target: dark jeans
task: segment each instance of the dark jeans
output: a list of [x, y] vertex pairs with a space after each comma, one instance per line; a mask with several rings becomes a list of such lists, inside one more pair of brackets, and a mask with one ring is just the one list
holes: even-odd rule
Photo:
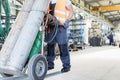
[[[70, 68], [71, 67], [70, 62], [70, 55], [68, 49], [68, 44], [67, 43], [65, 44], [59, 44], [61, 45], [58, 44], [60, 52], [60, 58], [62, 62], [64, 68]], [[48, 49], [47, 47], [48, 51], [47, 58], [48, 63], [48, 67], [54, 67], [55, 51], [55, 44], [48, 44]]]

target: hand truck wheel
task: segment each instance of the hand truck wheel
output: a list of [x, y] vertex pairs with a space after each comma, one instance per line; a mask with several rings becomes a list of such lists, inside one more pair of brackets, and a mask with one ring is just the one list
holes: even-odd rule
[[45, 57], [40, 54], [36, 54], [38, 55], [34, 55], [30, 60], [28, 64], [28, 75], [31, 80], [43, 80], [45, 78], [47, 71], [47, 62], [45, 58]]

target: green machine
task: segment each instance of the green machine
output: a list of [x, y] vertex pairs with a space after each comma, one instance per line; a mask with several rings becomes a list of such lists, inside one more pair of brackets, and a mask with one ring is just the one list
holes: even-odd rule
[[[10, 29], [10, 7], [8, 1], [9, 0], [0, 0], [0, 42], [4, 42], [5, 39]], [[2, 18], [2, 9], [4, 9], [5, 15], [5, 23], [3, 27], [2, 23], [3, 25]]]

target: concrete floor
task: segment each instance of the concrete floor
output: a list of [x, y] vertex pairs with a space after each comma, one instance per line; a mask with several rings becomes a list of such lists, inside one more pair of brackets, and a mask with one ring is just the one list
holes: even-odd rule
[[89, 47], [84, 50], [80, 50], [75, 52], [70, 52], [71, 54], [71, 62], [72, 68], [71, 66], [71, 71], [66, 73], [61, 73], [60, 71], [62, 67], [61, 65], [62, 65], [60, 60], [59, 59], [55, 60], [55, 69], [50, 71], [49, 70], [46, 76], [45, 80], [120, 80], [120, 49], [117, 45], [117, 47], [111, 46], [104, 46], [102, 47]]
[[[59, 58], [55, 60], [55, 69], [54, 69], [50, 71], [49, 70], [44, 80], [120, 80], [120, 49], [117, 45], [117, 47], [111, 46], [103, 46], [101, 47], [88, 47], [84, 50], [74, 51], [76, 52], [70, 52], [71, 58], [71, 71], [66, 73], [61, 73], [60, 71], [62, 67], [62, 66], [61, 62]], [[0, 77], [0, 80], [31, 80], [27, 78], [27, 76], [22, 78], [20, 77], [19, 77], [12, 79], [14, 78], [2, 79]]]

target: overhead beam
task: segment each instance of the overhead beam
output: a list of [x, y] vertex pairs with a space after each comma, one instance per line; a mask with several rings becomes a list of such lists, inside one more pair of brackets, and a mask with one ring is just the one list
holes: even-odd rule
[[116, 17], [112, 18], [108, 18], [111, 20], [116, 20], [120, 19], [120, 17]]
[[117, 4], [112, 4], [115, 5], [120, 5], [120, 3], [115, 3]]
[[101, 6], [99, 7], [94, 7], [93, 6], [92, 11], [97, 11], [101, 12], [110, 11], [120, 10], [120, 6]]
[[118, 10], [118, 12], [120, 16], [120, 12]]
[[109, 16], [107, 17], [114, 15], [120, 15], [120, 14], [112, 14], [106, 15], [102, 14], [105, 16]]
[[[115, 11], [107, 11], [103, 12], [100, 12], [104, 14], [104, 13], [108, 13], [113, 12]], [[119, 10], [114, 10], [117, 11]]]
[[84, 1], [89, 4], [92, 3], [99, 2], [100, 1], [104, 1], [102, 0], [94, 0], [90, 1]]
[[116, 21], [120, 21], [120, 17], [116, 18], [111, 18], [110, 21], [112, 22]]

